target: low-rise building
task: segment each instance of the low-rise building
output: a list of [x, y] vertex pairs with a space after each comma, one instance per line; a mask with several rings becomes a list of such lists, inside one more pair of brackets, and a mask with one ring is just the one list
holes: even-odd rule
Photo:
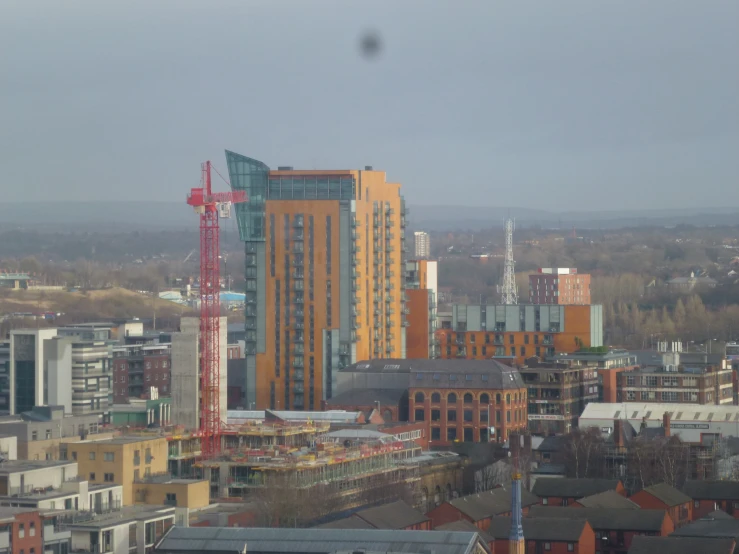
[[209, 484], [206, 480], [172, 478], [167, 474], [141, 478], [133, 483], [134, 500], [135, 504], [163, 505], [175, 507], [177, 525], [187, 525], [191, 512], [199, 510], [208, 506], [210, 502]]
[[367, 529], [412, 530], [431, 530], [431, 519], [401, 500], [393, 502], [361, 510], [348, 517], [319, 526], [321, 528]]
[[24, 508], [0, 507], [0, 552], [11, 554], [21, 554], [35, 552], [49, 554], [65, 554], [70, 551], [70, 533], [56, 531], [52, 517], [46, 517], [37, 510]]
[[634, 494], [629, 498], [643, 508], [648, 509], [656, 509], [665, 510], [670, 514], [676, 529], [689, 523], [692, 519], [692, 499], [682, 492], [664, 483], [649, 486]]
[[[504, 516], [510, 516], [512, 509], [512, 497], [511, 490], [505, 486], [487, 491], [461, 497], [447, 501], [430, 511], [427, 516], [431, 517], [433, 528], [455, 521], [464, 519], [475, 525], [479, 530], [486, 530], [493, 519]], [[538, 503], [540, 499], [523, 489], [521, 501], [523, 514], [528, 513], [530, 507]]]
[[565, 364], [541, 363], [537, 358], [528, 359], [526, 366], [519, 370], [522, 378], [527, 387], [528, 409], [528, 428], [533, 433], [545, 435], [569, 433], [577, 424], [577, 419], [586, 405], [598, 399], [598, 377], [595, 368], [587, 366], [572, 366]]
[[626, 497], [626, 492], [622, 482], [616, 479], [576, 478], [551, 478], [541, 477], [536, 480], [532, 489], [532, 493], [541, 499], [541, 504], [547, 506], [568, 506], [585, 497], [608, 491], [614, 491]]
[[[564, 553], [588, 554], [596, 551], [596, 537], [588, 521], [574, 518], [570, 520], [526, 517], [522, 519], [523, 536], [524, 534], [526, 552], [539, 553], [566, 554]], [[511, 517], [495, 517], [487, 529], [488, 534], [495, 538], [495, 552], [510, 552], [509, 539], [511, 527]]]
[[166, 472], [168, 467], [168, 453], [167, 440], [163, 437], [125, 436], [103, 440], [88, 440], [62, 445], [63, 449], [61, 453], [64, 460], [77, 461], [80, 475], [94, 484], [116, 483], [123, 487], [122, 499], [124, 507], [134, 503], [134, 482], [146, 477]]
[[657, 553], [666, 554], [735, 554], [737, 542], [733, 539], [725, 538], [685, 537], [675, 536], [665, 537], [643, 536], [635, 536], [627, 554], [653, 554]]
[[135, 428], [160, 427], [165, 427], [171, 424], [171, 397], [158, 397], [158, 393], [157, 389], [152, 387], [151, 392], [151, 398], [129, 398], [127, 403], [112, 405], [110, 412], [110, 421], [113, 426], [123, 426]]
[[692, 499], [692, 517], [694, 521], [700, 519], [717, 510], [721, 510], [735, 519], [739, 519], [739, 482], [727, 480], [707, 480], [703, 481], [689, 480], [683, 486], [682, 491]]
[[158, 389], [159, 397], [171, 396], [171, 344], [157, 342], [152, 340], [142, 344], [132, 344], [116, 346], [112, 349], [112, 382], [113, 402], [117, 404], [126, 403], [129, 398], [141, 398], [152, 386]]
[[104, 514], [96, 514], [88, 512], [74, 512], [66, 516], [57, 518], [60, 528], [71, 532], [72, 551], [119, 554], [146, 554], [153, 551], [155, 545], [175, 523], [175, 508], [166, 506], [129, 506]]
[[533, 506], [529, 513], [529, 519], [538, 519], [566, 521], [587, 521], [593, 529], [599, 552], [603, 554], [619, 554], [628, 550], [634, 537], [639, 535], [646, 534], [661, 536], [667, 536], [674, 531], [674, 524], [668, 513], [664, 510], [641, 510], [601, 508], [578, 508], [543, 506]]
[[617, 396], [617, 374], [638, 368], [637, 357], [625, 350], [602, 347], [598, 349], [582, 349], [572, 353], [560, 353], [546, 360], [558, 364], [565, 364], [569, 367], [584, 367], [595, 368], [598, 376], [598, 402], [616, 402]]

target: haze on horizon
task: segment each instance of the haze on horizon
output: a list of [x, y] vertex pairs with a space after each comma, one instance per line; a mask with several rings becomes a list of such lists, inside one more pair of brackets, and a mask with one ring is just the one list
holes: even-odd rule
[[[224, 148], [260, 159], [270, 166], [291, 165], [300, 168], [360, 168], [368, 164], [387, 171], [389, 180], [401, 182], [409, 204], [515, 206], [554, 210], [673, 208], [739, 205], [739, 72], [735, 69], [739, 42], [739, 2], [732, 0], [691, 0], [522, 2], [386, 0], [359, 3], [336, 0], [203, 0], [102, 2], [5, 0], [0, 7], [0, 156], [2, 201], [179, 200], [199, 181], [199, 162], [209, 158], [225, 173]], [[371, 60], [359, 54], [360, 37], [373, 30], [382, 38], [381, 52]]]

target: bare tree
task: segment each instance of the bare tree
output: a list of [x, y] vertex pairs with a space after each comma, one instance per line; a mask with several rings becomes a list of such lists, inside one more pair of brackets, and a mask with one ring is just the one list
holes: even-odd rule
[[569, 439], [565, 444], [564, 454], [565, 464], [569, 477], [582, 478], [596, 477], [600, 476], [604, 463], [604, 454], [603, 441], [597, 428], [583, 429], [576, 428], [569, 435]]

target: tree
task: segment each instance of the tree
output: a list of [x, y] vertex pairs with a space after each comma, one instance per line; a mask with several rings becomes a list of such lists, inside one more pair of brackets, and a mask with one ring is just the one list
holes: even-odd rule
[[676, 302], [673, 314], [673, 319], [675, 328], [678, 333], [684, 331], [687, 316], [685, 307], [682, 301], [679, 297]]
[[599, 429], [594, 427], [586, 429], [577, 428], [570, 432], [564, 448], [565, 467], [567, 468], [568, 477], [581, 478], [598, 477], [604, 465], [603, 460], [603, 440]]

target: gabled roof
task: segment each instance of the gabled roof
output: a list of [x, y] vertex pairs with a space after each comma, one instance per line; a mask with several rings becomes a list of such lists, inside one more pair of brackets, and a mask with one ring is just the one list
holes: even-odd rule
[[403, 529], [407, 527], [429, 521], [428, 517], [414, 509], [402, 500], [359, 511], [355, 515], [368, 523], [377, 529]]
[[670, 536], [668, 537], [661, 537], [643, 536], [637, 535], [633, 539], [627, 554], [653, 554], [657, 552], [661, 554], [733, 554], [735, 551], [735, 541], [731, 539], [690, 538]]
[[677, 489], [665, 483], [661, 483], [649, 486], [642, 490], [665, 503], [668, 507], [672, 507], [691, 502], [691, 498]]
[[530, 507], [528, 518], [579, 519], [586, 519], [594, 530], [611, 530], [657, 532], [661, 530], [664, 519], [670, 516], [663, 510], [653, 510], [643, 509], [635, 510], [612, 508], [584, 508], [539, 506]]
[[242, 552], [248, 546], [249, 554], [328, 554], [336, 552], [349, 552], [360, 549], [370, 552], [395, 552], [418, 553], [431, 550], [436, 554], [472, 554], [483, 542], [477, 533], [465, 532], [360, 529], [354, 530], [330, 529], [247, 528], [201, 527], [175, 527], [171, 528], [157, 545], [157, 552], [168, 554], [181, 553], [225, 553]]
[[[511, 490], [503, 487], [492, 490], [465, 496], [449, 501], [450, 504], [474, 521], [478, 521], [487, 518], [501, 514], [509, 513], [511, 510]], [[522, 506], [527, 507], [538, 503], [539, 499], [524, 489], [522, 492]]]
[[618, 479], [587, 479], [565, 478], [554, 478], [540, 477], [536, 479], [532, 492], [539, 497], [550, 497], [581, 498], [610, 490], [615, 490], [620, 482]]
[[316, 526], [316, 528], [325, 529], [376, 529], [371, 524], [353, 514], [353, 515]]
[[[578, 542], [588, 524], [584, 519], [523, 518], [522, 524], [525, 540], [572, 542]], [[497, 540], [508, 539], [511, 525], [511, 517], [494, 517], [491, 522], [487, 532]]]
[[582, 498], [576, 501], [584, 507], [591, 508], [630, 509], [635, 510], [641, 509], [639, 505], [612, 490], [609, 490], [604, 492]]
[[467, 520], [463, 519], [444, 524], [436, 527], [435, 530], [442, 531], [452, 531], [475, 532], [479, 534], [483, 541], [489, 543], [493, 541], [494, 537], [488, 533], [477, 528], [474, 524]]
[[682, 488], [683, 492], [694, 500], [730, 500], [739, 501], [739, 482], [735, 481], [687, 481]]
[[703, 518], [677, 529], [672, 536], [693, 537], [731, 538], [739, 541], [739, 520], [733, 519], [715, 518], [711, 519]]

